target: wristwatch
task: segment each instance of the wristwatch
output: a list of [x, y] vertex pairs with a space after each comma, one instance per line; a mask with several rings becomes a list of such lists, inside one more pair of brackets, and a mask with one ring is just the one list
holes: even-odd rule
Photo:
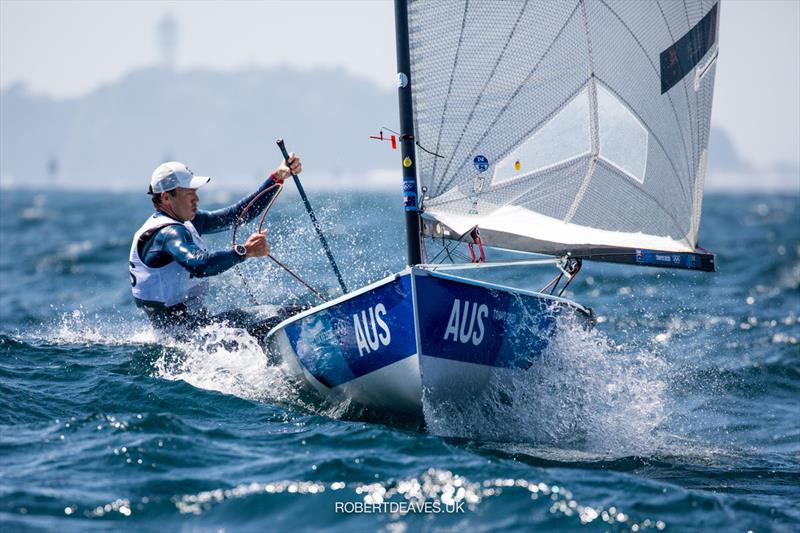
[[244, 245], [239, 244], [235, 244], [234, 249], [235, 253], [242, 257], [246, 257], [247, 251]]

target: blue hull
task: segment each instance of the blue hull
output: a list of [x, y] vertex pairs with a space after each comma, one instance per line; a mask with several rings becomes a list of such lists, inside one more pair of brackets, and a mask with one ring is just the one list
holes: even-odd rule
[[291, 373], [298, 375], [326, 398], [354, 401], [367, 407], [404, 412], [421, 412], [423, 395], [455, 394], [481, 386], [494, 371], [524, 372], [541, 356], [555, 332], [559, 315], [566, 313], [588, 316], [589, 312], [574, 302], [541, 294], [473, 281], [450, 275], [415, 268], [407, 270], [300, 314], [278, 325], [270, 334], [269, 349], [280, 354]]

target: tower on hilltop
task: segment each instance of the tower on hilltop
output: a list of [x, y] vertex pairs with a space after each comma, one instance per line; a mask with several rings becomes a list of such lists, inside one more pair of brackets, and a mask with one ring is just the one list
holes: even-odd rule
[[165, 14], [158, 23], [157, 30], [158, 41], [161, 54], [161, 65], [167, 69], [174, 70], [176, 62], [176, 57], [178, 30], [178, 26], [174, 17], [170, 14]]

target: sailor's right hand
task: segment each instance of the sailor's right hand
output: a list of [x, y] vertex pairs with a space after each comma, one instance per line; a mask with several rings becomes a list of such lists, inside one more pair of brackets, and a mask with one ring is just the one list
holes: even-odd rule
[[246, 251], [246, 257], [261, 257], [269, 255], [271, 251], [266, 238], [266, 230], [261, 230], [263, 231], [253, 233], [244, 244]]

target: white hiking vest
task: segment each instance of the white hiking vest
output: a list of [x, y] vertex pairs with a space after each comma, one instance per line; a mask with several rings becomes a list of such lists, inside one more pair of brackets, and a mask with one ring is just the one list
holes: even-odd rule
[[[157, 268], [150, 267], [145, 264], [139, 254], [138, 245], [140, 239], [144, 233], [149, 232], [152, 236], [161, 228], [170, 225], [181, 224], [174, 219], [157, 213], [150, 217], [134, 235], [129, 257], [129, 268], [131, 276], [132, 291], [134, 298], [151, 302], [158, 302], [168, 307], [181, 303], [189, 305], [195, 303], [202, 305], [201, 297], [207, 291], [207, 283], [203, 280], [191, 277], [188, 271], [174, 260], [164, 266]], [[189, 220], [182, 224], [189, 231], [193, 241], [201, 250], [207, 250], [206, 246], [198, 232]]]

